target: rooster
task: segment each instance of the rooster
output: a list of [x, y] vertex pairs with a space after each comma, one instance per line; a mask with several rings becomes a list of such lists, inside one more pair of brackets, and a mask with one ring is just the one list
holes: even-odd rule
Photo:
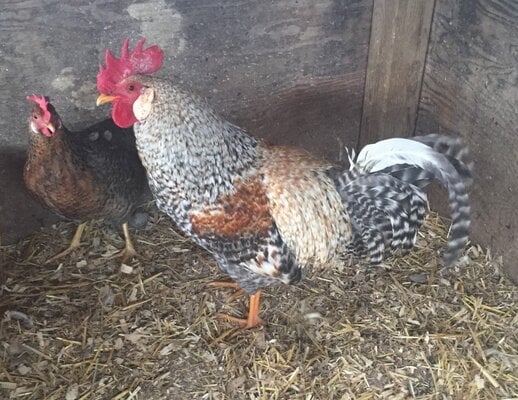
[[47, 262], [55, 261], [67, 255], [80, 246], [80, 240], [85, 227], [85, 219], [106, 218], [122, 226], [125, 239], [125, 248], [115, 255], [124, 262], [137, 254], [130, 238], [127, 221], [145, 192], [146, 184], [146, 176], [128, 129], [123, 130], [112, 124], [111, 128], [102, 133], [94, 131], [88, 133], [68, 131], [53, 107], [43, 96], [32, 95], [26, 98], [34, 104], [29, 122], [30, 137], [28, 151], [28, 156], [24, 171], [24, 181], [30, 193], [50, 210], [64, 218], [80, 222], [68, 248], [52, 257]]
[[302, 150], [288, 147], [267, 146], [241, 128], [227, 121], [212, 110], [205, 100], [181, 88], [172, 82], [152, 75], [162, 66], [163, 51], [155, 45], [145, 49], [142, 39], [131, 52], [125, 39], [119, 59], [106, 49], [105, 66], [101, 66], [97, 77], [98, 105], [111, 102], [113, 121], [121, 127], [134, 126], [138, 151], [147, 172], [152, 192], [160, 209], [171, 217], [183, 232], [213, 255], [218, 265], [235, 283], [228, 285], [241, 288], [251, 296], [247, 318], [219, 315], [246, 328], [253, 328], [262, 323], [259, 313], [261, 288], [278, 283], [293, 284], [299, 281], [310, 266], [323, 264], [332, 259], [352, 255], [366, 258], [376, 265], [387, 255], [404, 253], [412, 248], [425, 214], [427, 198], [422, 189], [436, 178], [448, 189], [452, 220], [449, 242], [444, 258], [445, 265], [450, 265], [459, 257], [467, 242], [470, 222], [467, 186], [472, 176], [466, 149], [459, 139], [436, 135], [384, 140], [365, 147], [352, 162], [349, 169], [323, 161]]

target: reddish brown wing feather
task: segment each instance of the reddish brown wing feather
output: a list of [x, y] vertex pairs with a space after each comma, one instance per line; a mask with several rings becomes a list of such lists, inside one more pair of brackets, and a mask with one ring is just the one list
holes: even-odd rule
[[238, 181], [236, 185], [236, 192], [231, 195], [223, 196], [220, 200], [217, 206], [204, 209], [204, 210], [191, 213], [191, 221], [195, 234], [202, 236], [218, 236], [230, 239], [236, 239], [253, 235], [264, 235], [268, 234], [273, 222], [269, 209], [268, 200], [261, 180], [258, 176], [244, 181]]

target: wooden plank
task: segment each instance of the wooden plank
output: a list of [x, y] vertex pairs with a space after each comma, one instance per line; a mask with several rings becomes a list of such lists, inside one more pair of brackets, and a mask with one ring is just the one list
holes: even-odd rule
[[362, 120], [359, 142], [360, 146], [388, 137], [413, 135], [420, 91], [435, 0], [375, 0], [373, 11]]
[[295, 83], [290, 83], [269, 96], [259, 98], [249, 107], [241, 113], [238, 123], [250, 132], [271, 144], [295, 146], [305, 148], [313, 154], [334, 161], [346, 161], [345, 146], [355, 145], [360, 124], [361, 106], [359, 99], [363, 98], [364, 71], [330, 77], [308, 79]]
[[[24, 97], [36, 91], [50, 96], [65, 122], [73, 129], [80, 129], [106, 115], [107, 108], [96, 108], [92, 99], [96, 96], [95, 77], [107, 46], [117, 53], [123, 39], [130, 31], [133, 44], [142, 36], [150, 43], [159, 44], [165, 52], [164, 66], [158, 74], [173, 77], [179, 83], [208, 98], [212, 105], [227, 116], [239, 116], [241, 111], [261, 99], [274, 94], [289, 83], [310, 82], [312, 78], [328, 77], [364, 71], [368, 48], [372, 0], [281, 0], [264, 4], [255, 0], [151, 0], [125, 3], [118, 0], [109, 0], [93, 4], [64, 5], [56, 0], [48, 0], [43, 8], [39, 2], [14, 0], [3, 3], [0, 15], [0, 34], [3, 45], [0, 57], [0, 115], [12, 116], [0, 120], [0, 145], [25, 145], [27, 136], [19, 133], [26, 119], [17, 117], [21, 110], [31, 110]], [[48, 19], [58, 19], [62, 22], [50, 30], [46, 28]], [[361, 102], [363, 96], [355, 100]]]
[[453, 2], [446, 0], [437, 0], [430, 46], [425, 74], [416, 130], [421, 133], [438, 132], [455, 133], [463, 136], [470, 146], [475, 160], [475, 182], [472, 191], [472, 240], [492, 249], [493, 254], [503, 256], [504, 266], [515, 282], [518, 282], [518, 195], [517, 177], [518, 173], [518, 68], [518, 2], [506, 0], [461, 0]]

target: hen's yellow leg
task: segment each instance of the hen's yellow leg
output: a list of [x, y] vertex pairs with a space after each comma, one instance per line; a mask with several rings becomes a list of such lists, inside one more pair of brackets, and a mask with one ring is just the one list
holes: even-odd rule
[[139, 256], [135, 249], [129, 233], [128, 224], [125, 222], [122, 226], [123, 233], [125, 241], [125, 248], [113, 255], [112, 258], [120, 258], [123, 264], [135, 257]]
[[86, 225], [86, 223], [81, 223], [77, 228], [70, 244], [68, 248], [58, 253], [46, 261], [47, 264], [55, 261], [69, 254], [79, 247], [80, 247], [80, 241], [84, 230]]
[[234, 317], [226, 314], [218, 314], [218, 318], [223, 319], [229, 321], [238, 325], [243, 329], [251, 329], [263, 324], [262, 320], [259, 316], [260, 302], [260, 298], [261, 292], [257, 291], [254, 295], [250, 296], [250, 301], [248, 317], [246, 319]]

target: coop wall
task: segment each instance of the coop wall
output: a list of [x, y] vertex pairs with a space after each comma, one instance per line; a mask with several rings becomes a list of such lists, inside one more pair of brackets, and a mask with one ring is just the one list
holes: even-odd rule
[[517, 1], [495, 0], [459, 0], [455, 1], [437, 0], [436, 4], [417, 120], [417, 133], [441, 132], [461, 135], [470, 146], [476, 163], [475, 179], [472, 191], [472, 240], [490, 248], [495, 256], [503, 256], [504, 266], [509, 275], [518, 283], [518, 172], [518, 5]]
[[55, 219], [28, 198], [21, 177], [27, 140], [27, 119], [30, 107], [25, 100], [26, 94], [48, 94], [70, 129], [79, 129], [107, 117], [108, 108], [95, 108], [95, 78], [104, 48], [117, 49], [124, 37], [145, 38], [165, 49], [164, 68], [160, 73], [206, 97], [223, 115], [271, 143], [298, 145], [332, 161], [343, 160], [343, 147], [360, 145], [385, 137], [434, 132], [456, 133], [464, 137], [473, 150], [477, 168], [473, 193], [473, 239], [503, 255], [507, 270], [518, 280], [518, 234], [517, 158], [518, 94], [518, 6], [510, 0], [284, 0], [269, 2], [221, 0], [152, 0], [131, 4], [115, 0], [93, 3], [76, 1], [63, 6], [62, 2], [5, 2], [0, 13], [0, 205], [0, 235], [3, 243], [13, 242]]
[[26, 95], [36, 93], [49, 95], [68, 128], [79, 129], [108, 116], [109, 108], [95, 108], [96, 89], [95, 78], [106, 47], [117, 52], [124, 37], [129, 36], [135, 41], [142, 37], [163, 47], [166, 56], [161, 74], [208, 98], [213, 107], [231, 120], [244, 126], [252, 133], [273, 143], [298, 145], [333, 160], [339, 158], [344, 145], [356, 144], [359, 130], [372, 7], [372, 0], [284, 0], [276, 2], [193, 0], [153, 0], [129, 3], [118, 0], [99, 2], [75, 1], [66, 5], [57, 1], [33, 2], [4, 2], [0, 16], [0, 170], [0, 219], [0, 227], [3, 243], [13, 242], [54, 219], [25, 195], [21, 177], [27, 140], [27, 119], [31, 107], [25, 100]]

